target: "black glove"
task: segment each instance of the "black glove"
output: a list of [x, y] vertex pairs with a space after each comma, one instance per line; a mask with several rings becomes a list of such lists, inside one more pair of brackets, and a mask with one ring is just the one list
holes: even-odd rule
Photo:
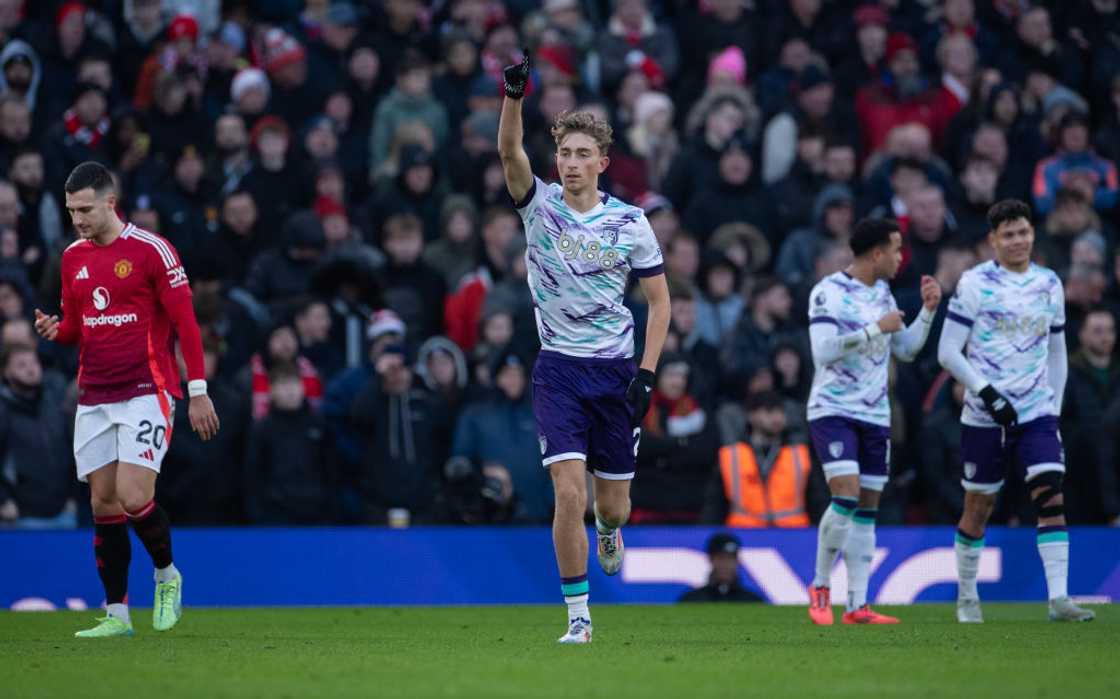
[[506, 96], [512, 99], [519, 99], [523, 98], [529, 80], [530, 68], [529, 53], [525, 52], [524, 57], [520, 63], [505, 67], [503, 71], [504, 79], [504, 88]]
[[644, 369], [639, 369], [638, 373], [630, 383], [627, 390], [626, 399], [632, 410], [632, 428], [640, 425], [649, 409], [652, 396], [652, 391], [655, 381], [655, 374], [651, 371]]
[[997, 423], [1005, 428], [1016, 426], [1018, 418], [1017, 413], [1011, 403], [990, 384], [980, 390], [978, 395], [983, 401], [988, 412]]

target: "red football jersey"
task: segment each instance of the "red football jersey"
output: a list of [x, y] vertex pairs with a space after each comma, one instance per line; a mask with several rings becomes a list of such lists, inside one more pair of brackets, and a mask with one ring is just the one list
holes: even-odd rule
[[186, 273], [173, 246], [164, 238], [128, 223], [120, 236], [106, 247], [87, 240], [80, 240], [70, 245], [63, 253], [61, 266], [63, 319], [60, 340], [76, 331], [80, 354], [79, 383], [79, 404], [90, 405], [117, 402], [166, 390], [177, 398], [182, 398], [180, 375], [174, 354], [174, 333], [170, 309], [182, 309], [184, 301], [190, 305], [191, 291]]

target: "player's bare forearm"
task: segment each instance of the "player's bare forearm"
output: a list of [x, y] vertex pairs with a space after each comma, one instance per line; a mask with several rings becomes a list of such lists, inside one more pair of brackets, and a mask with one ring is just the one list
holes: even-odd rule
[[513, 99], [507, 96], [503, 100], [503, 104], [499, 124], [498, 149], [509, 193], [516, 203], [522, 201], [533, 185], [533, 176], [529, 160], [523, 146], [522, 99]]
[[670, 321], [670, 297], [665, 274], [659, 274], [654, 276], [640, 278], [640, 284], [647, 301], [649, 312], [647, 322], [645, 343], [640, 368], [655, 372], [666, 337]]

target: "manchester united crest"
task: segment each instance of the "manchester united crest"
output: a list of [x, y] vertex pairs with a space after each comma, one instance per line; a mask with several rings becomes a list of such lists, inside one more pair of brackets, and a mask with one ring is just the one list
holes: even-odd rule
[[121, 259], [114, 264], [114, 272], [118, 278], [123, 279], [129, 276], [133, 269], [133, 264], [127, 259]]

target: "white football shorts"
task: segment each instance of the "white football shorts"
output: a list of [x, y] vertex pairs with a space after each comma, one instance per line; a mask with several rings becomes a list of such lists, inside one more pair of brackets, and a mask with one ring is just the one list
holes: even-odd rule
[[161, 464], [170, 444], [174, 411], [174, 398], [165, 393], [139, 396], [125, 401], [95, 405], [78, 405], [75, 423], [74, 449], [78, 480], [85, 483], [91, 472], [117, 461], [139, 465], [159, 473]]

